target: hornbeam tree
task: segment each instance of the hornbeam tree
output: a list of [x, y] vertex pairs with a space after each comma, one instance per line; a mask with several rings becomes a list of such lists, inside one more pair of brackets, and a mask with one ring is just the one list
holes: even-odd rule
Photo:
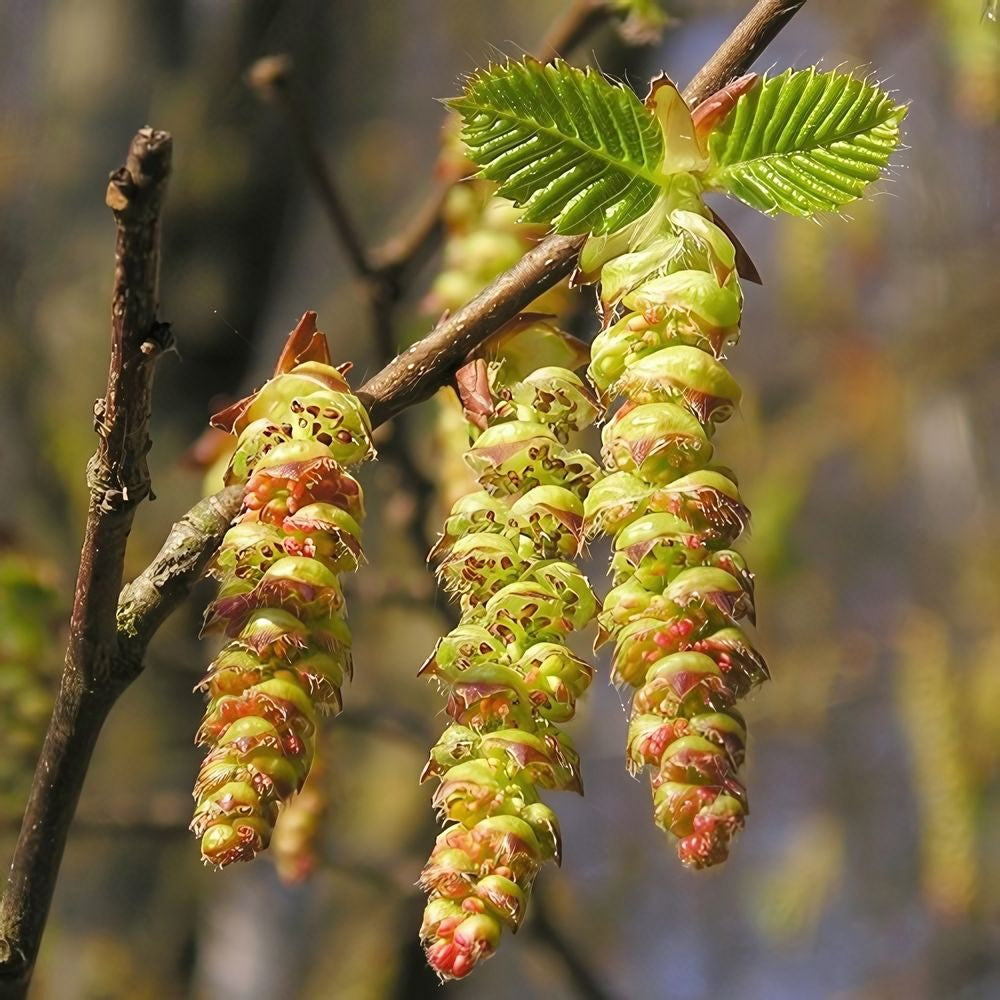
[[[740, 775], [748, 733], [736, 703], [769, 674], [748, 628], [755, 623], [754, 574], [734, 545], [751, 519], [733, 470], [714, 462], [715, 430], [739, 407], [740, 387], [722, 362], [741, 336], [742, 280], [760, 280], [749, 257], [704, 194], [726, 194], [767, 215], [837, 213], [883, 174], [898, 143], [905, 109], [868, 78], [805, 67], [762, 78], [744, 74], [770, 40], [805, 1], [760, 0], [684, 91], [661, 73], [644, 94], [550, 55], [568, 51], [593, 19], [625, 15], [631, 30], [656, 26], [655, 4], [618, 1], [580, 5], [542, 55], [491, 65], [469, 77], [451, 108], [453, 173], [476, 176], [455, 185], [405, 243], [370, 254], [328, 178], [324, 188], [330, 215], [384, 334], [402, 274], [446, 223], [445, 269], [433, 295], [450, 309], [429, 334], [353, 389], [349, 359], [332, 359], [314, 312], [304, 311], [265, 386], [216, 416], [215, 425], [232, 434], [225, 490], [203, 500], [177, 522], [154, 562], [122, 588], [124, 550], [135, 510], [151, 491], [146, 459], [153, 370], [172, 335], [157, 315], [158, 228], [172, 150], [169, 134], [143, 128], [106, 190], [117, 228], [111, 359], [107, 393], [94, 410], [100, 446], [88, 469], [91, 498], [64, 671], [0, 909], [0, 994], [21, 997], [28, 988], [73, 813], [101, 727], [117, 698], [139, 674], [153, 633], [205, 572], [220, 583], [204, 625], [225, 640], [200, 686], [208, 702], [196, 739], [207, 751], [194, 784], [193, 832], [210, 867], [250, 861], [275, 841], [289, 870], [302, 874], [324, 804], [308, 781], [325, 713], [338, 712], [353, 663], [343, 578], [363, 561], [364, 494], [352, 468], [376, 458], [372, 430], [449, 384], [457, 391], [461, 451], [475, 485], [455, 502], [428, 557], [461, 616], [428, 654], [421, 671], [444, 694], [448, 720], [420, 778], [436, 782], [432, 802], [444, 825], [417, 880], [429, 896], [419, 934], [431, 966], [443, 979], [467, 976], [526, 916], [534, 880], [546, 861], [559, 861], [563, 834], [547, 793], [584, 789], [570, 724], [596, 668], [566, 645], [568, 636], [595, 623], [596, 646], [613, 643], [610, 680], [631, 694], [631, 718], [621, 736], [627, 770], [650, 772], [654, 822], [674, 841], [681, 864], [698, 869], [724, 862], [748, 816], [748, 793]], [[596, 319], [589, 343], [571, 336], [534, 302], [572, 272], [574, 284], [590, 286]], [[589, 538], [611, 538], [610, 586], [589, 583], [578, 564]], [[254, 68], [253, 85], [295, 112], [285, 65], [271, 60]], [[379, 457], [412, 469], [412, 460], [397, 439]], [[593, 454], [582, 431], [599, 423], [602, 447]], [[517, 226], [550, 233], [530, 248]]]

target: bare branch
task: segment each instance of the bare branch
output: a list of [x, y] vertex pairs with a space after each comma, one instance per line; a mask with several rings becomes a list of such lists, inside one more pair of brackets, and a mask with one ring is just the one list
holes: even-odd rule
[[66, 838], [98, 733], [113, 702], [140, 670], [142, 662], [121, 654], [116, 627], [116, 610], [128, 537], [137, 505], [151, 492], [146, 457], [150, 444], [148, 429], [154, 364], [171, 342], [169, 327], [156, 321], [159, 256], [159, 218], [171, 161], [172, 141], [169, 133], [143, 128], [133, 138], [125, 165], [111, 175], [105, 198], [114, 215], [117, 232], [112, 307], [111, 359], [106, 394], [94, 407], [99, 446], [88, 467], [90, 503], [75, 593], [65, 666], [57, 699], [37, 768], [0, 909], [0, 997], [21, 997], [26, 992], [51, 900]]
[[317, 193], [336, 237], [341, 244], [356, 275], [364, 279], [372, 276], [374, 271], [368, 260], [363, 242], [346, 208], [324, 159], [317, 135], [301, 99], [293, 87], [293, 63], [288, 55], [276, 55], [260, 59], [250, 67], [246, 75], [247, 82], [261, 98], [280, 107], [290, 123], [306, 173]]

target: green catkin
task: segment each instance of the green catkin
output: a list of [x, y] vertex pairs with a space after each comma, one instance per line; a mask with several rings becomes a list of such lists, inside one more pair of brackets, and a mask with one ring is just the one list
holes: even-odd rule
[[563, 336], [546, 323], [520, 331], [490, 367], [480, 361], [465, 371], [478, 374], [480, 410], [471, 415], [484, 427], [465, 456], [483, 489], [456, 502], [435, 551], [441, 582], [463, 609], [460, 624], [440, 642], [421, 672], [434, 678], [448, 695], [447, 711], [453, 721], [432, 750], [423, 777], [440, 780], [433, 800], [445, 824], [419, 881], [429, 896], [420, 933], [430, 964], [443, 979], [461, 978], [495, 951], [504, 927], [516, 931], [523, 920], [533, 881], [543, 861], [560, 859], [560, 835], [555, 813], [539, 800], [539, 789], [582, 791], [578, 756], [562, 727], [574, 714], [576, 700], [589, 687], [593, 669], [564, 646], [567, 635], [592, 621], [598, 606], [585, 578], [570, 560], [581, 550], [583, 525], [583, 498], [600, 471], [591, 456], [567, 447], [568, 435], [593, 422], [599, 408], [581, 380], [568, 369], [552, 366], [532, 371], [517, 360], [527, 341], [544, 356], [546, 341]]
[[209, 748], [193, 791], [197, 802], [191, 829], [201, 839], [203, 860], [219, 866], [252, 858], [269, 843], [279, 809], [302, 788], [313, 762], [318, 713], [341, 709], [340, 687], [351, 671], [350, 637], [339, 576], [356, 568], [362, 557], [359, 523], [365, 513], [360, 485], [344, 468], [373, 456], [368, 415], [339, 370], [330, 365], [324, 336], [315, 330], [315, 313], [306, 313], [289, 339], [274, 376], [261, 390], [216, 418], [216, 424], [239, 434], [226, 483], [244, 483], [243, 509], [225, 537], [209, 571], [220, 583], [219, 595], [206, 612], [205, 632], [221, 632], [228, 640], [199, 686], [209, 699], [196, 742]]
[[[645, 101], [593, 71], [528, 59], [488, 67], [470, 77], [462, 95], [446, 103], [463, 116], [461, 139], [485, 178], [522, 210], [521, 222], [549, 224], [560, 235], [590, 235], [579, 257], [575, 281], [600, 281], [601, 332], [592, 346], [589, 374], [604, 403], [621, 399], [603, 428], [603, 457], [610, 474], [597, 483], [587, 461], [563, 457], [558, 422], [547, 407], [472, 412], [483, 432], [466, 458], [485, 491], [455, 504], [440, 545], [442, 578], [463, 602], [463, 623], [441, 643], [428, 666], [450, 690], [449, 710], [457, 724], [434, 750], [430, 771], [443, 779], [437, 800], [449, 823], [423, 876], [429, 899], [422, 933], [431, 963], [443, 977], [460, 977], [495, 949], [503, 923], [516, 928], [544, 847], [525, 810], [537, 808], [523, 736], [551, 704], [544, 690], [539, 698], [517, 665], [533, 629], [553, 629], [569, 591], [554, 592], [532, 559], [558, 559], [555, 553], [534, 554], [519, 525], [512, 534], [509, 497], [522, 504], [539, 489], [568, 489], [584, 502], [585, 532], [613, 536], [613, 588], [603, 602], [598, 643], [614, 639], [613, 678], [635, 689], [627, 744], [629, 769], [651, 768], [655, 822], [677, 838], [681, 862], [698, 869], [724, 860], [748, 810], [739, 776], [747, 735], [735, 702], [768, 676], [766, 666], [739, 623], [754, 620], [753, 576], [733, 544], [749, 520], [733, 474], [714, 463], [714, 428], [735, 412], [741, 392], [720, 361], [739, 334], [742, 300], [737, 272], [755, 280], [753, 265], [701, 199], [706, 190], [723, 190], [766, 214], [838, 211], [880, 175], [897, 144], [906, 110], [877, 88], [843, 73], [788, 72], [766, 81], [741, 76], [691, 110], [664, 73], [653, 79]], [[534, 747], [551, 787], [563, 787], [568, 771]], [[514, 723], [517, 749], [485, 742]], [[469, 400], [488, 400], [484, 377], [472, 378]], [[522, 405], [511, 379], [506, 400]]]
[[746, 792], [737, 774], [745, 753], [745, 727], [734, 703], [768, 675], [765, 663], [737, 623], [742, 618], [754, 619], [753, 576], [731, 546], [750, 518], [730, 471], [712, 465], [714, 429], [739, 405], [740, 389], [719, 360], [738, 337], [741, 301], [735, 250], [724, 232], [709, 219], [696, 194], [681, 198], [643, 247], [603, 264], [600, 306], [608, 322], [593, 343], [589, 377], [605, 401], [622, 400], [603, 428], [603, 454], [610, 474], [591, 491], [585, 502], [587, 533], [613, 537], [612, 583], [599, 617], [599, 642], [614, 640], [613, 680], [635, 688], [628, 734], [627, 758], [630, 771], [651, 767], [655, 822], [677, 838], [682, 863], [698, 869], [723, 861], [747, 811]]

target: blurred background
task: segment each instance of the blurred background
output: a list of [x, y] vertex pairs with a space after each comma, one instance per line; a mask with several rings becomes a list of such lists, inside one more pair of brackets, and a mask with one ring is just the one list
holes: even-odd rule
[[[839, 64], [878, 77], [910, 103], [906, 148], [872, 198], [820, 223], [760, 217], [734, 203], [723, 210], [765, 279], [746, 288], [743, 340], [729, 360], [746, 393], [741, 414], [717, 435], [721, 461], [736, 468], [755, 520], [744, 550], [757, 574], [759, 640], [774, 678], [747, 700], [751, 818], [728, 863], [707, 873], [683, 871], [651, 820], [647, 782], [628, 779], [622, 764], [626, 707], [608, 684], [596, 682], [572, 730], [583, 758], [587, 796], [550, 799], [562, 818], [566, 859], [536, 883], [533, 919], [468, 981], [440, 989], [425, 968], [416, 936], [423, 899], [413, 885], [435, 835], [429, 788], [416, 783], [428, 748], [444, 724], [440, 696], [415, 673], [450, 621], [423, 561], [449, 498], [462, 488], [445, 407], [425, 405], [381, 435], [386, 461], [366, 470], [368, 565], [350, 585], [356, 672], [343, 715], [329, 725], [311, 815], [316, 831], [312, 877], [293, 883], [266, 858], [218, 874], [202, 867], [188, 824], [202, 696], [190, 692], [215, 651], [196, 637], [207, 588], [166, 624], [152, 645], [146, 671], [118, 703], [99, 745], [66, 856], [32, 994], [37, 998], [510, 997], [976, 998], [999, 995], [1000, 511], [1000, 227], [995, 196], [1000, 158], [1000, 29], [977, 0], [880, 0], [848, 5], [812, 0], [770, 47], [757, 68]], [[9, 486], [0, 520], [0, 850], [12, 848], [61, 653], [86, 508], [85, 464], [95, 445], [90, 408], [106, 382], [114, 226], [103, 199], [107, 173], [121, 163], [134, 130], [147, 123], [174, 133], [175, 151], [163, 231], [161, 316], [172, 323], [179, 349], [158, 367], [151, 461], [156, 501], [139, 510], [126, 571], [139, 573], [176, 519], [209, 488], [189, 456], [212, 411], [263, 381], [297, 316], [313, 307], [338, 359], [354, 361], [356, 385], [379, 368], [387, 351], [304, 167], [286, 102], [262, 101], [244, 75], [259, 57], [284, 52], [295, 64], [286, 86], [369, 246], [381, 245], [432, 208], [451, 167], [442, 153], [443, 97], [457, 93], [462, 75], [500, 55], [535, 51], [572, 1], [360, 0], [8, 0], [0, 6], [0, 480]], [[750, 5], [729, 0], [666, 0], [660, 34], [599, 17], [565, 55], [630, 81], [639, 91], [661, 69], [685, 83]], [[517, 242], [470, 238], [471, 189], [445, 200], [446, 244], [432, 234], [385, 326], [398, 347], [422, 335], [445, 304], [464, 299], [520, 253]], [[587, 291], [563, 296], [575, 331], [589, 337], [596, 325]], [[587, 572], [602, 595], [605, 551], [595, 546]]]

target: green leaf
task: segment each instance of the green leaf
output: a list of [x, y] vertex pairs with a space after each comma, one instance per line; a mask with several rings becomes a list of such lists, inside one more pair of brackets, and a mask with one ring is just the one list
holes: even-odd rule
[[900, 140], [900, 124], [907, 111], [878, 88], [844, 73], [787, 70], [740, 97], [726, 121], [708, 137], [712, 166], [705, 176], [707, 186], [725, 191], [768, 215], [783, 211], [804, 217], [820, 211], [834, 211], [861, 196], [868, 184], [879, 178]]
[[525, 209], [522, 222], [551, 223], [556, 232], [566, 234], [611, 233], [640, 218], [653, 204], [666, 178], [658, 172], [665, 155], [660, 125], [629, 88], [611, 83], [594, 70], [581, 71], [560, 61], [545, 66], [531, 59], [486, 69], [469, 79], [464, 96], [446, 102], [464, 117], [462, 137], [484, 177], [501, 183], [499, 193]]

